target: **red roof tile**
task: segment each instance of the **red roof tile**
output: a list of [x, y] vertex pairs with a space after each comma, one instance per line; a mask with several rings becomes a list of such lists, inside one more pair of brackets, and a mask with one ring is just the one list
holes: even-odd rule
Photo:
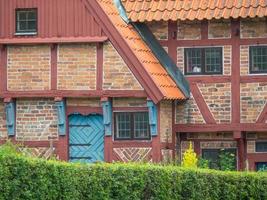
[[131, 21], [138, 21], [140, 22], [156, 20], [156, 21], [163, 20], [165, 21], [170, 20], [176, 21], [177, 20], [199, 20], [208, 19], [206, 20], [223, 18], [226, 19], [231, 18], [262, 17], [267, 16], [267, 0], [121, 0], [126, 10], [127, 14]]
[[164, 99], [185, 99], [185, 96], [177, 86], [165, 69], [160, 63], [158, 59], [154, 55], [150, 49], [142, 39], [136, 31], [133, 26], [124, 22], [120, 16], [119, 13], [112, 0], [97, 0], [97, 1], [118, 31], [122, 38], [126, 41], [128, 45], [132, 50], [137, 59], [141, 62], [144, 68], [149, 75], [160, 90], [163, 95]]

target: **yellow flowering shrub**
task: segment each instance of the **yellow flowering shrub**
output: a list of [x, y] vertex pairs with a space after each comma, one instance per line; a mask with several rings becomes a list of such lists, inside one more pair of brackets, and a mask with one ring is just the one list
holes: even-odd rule
[[197, 168], [197, 165], [198, 161], [197, 156], [193, 149], [191, 141], [188, 149], [187, 149], [183, 155], [182, 165], [183, 167], [192, 168]]

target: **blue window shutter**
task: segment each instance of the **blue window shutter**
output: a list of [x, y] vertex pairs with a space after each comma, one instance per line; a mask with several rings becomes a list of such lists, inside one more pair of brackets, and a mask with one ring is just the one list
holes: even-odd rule
[[64, 136], [62, 135], [66, 135], [66, 106], [65, 101], [60, 101], [56, 102], [56, 103], [58, 118], [58, 134]]
[[104, 101], [102, 102], [103, 114], [104, 121], [105, 131], [105, 135], [110, 136], [112, 135], [112, 105], [110, 100], [106, 100], [108, 101]]
[[15, 115], [16, 105], [14, 101], [6, 103], [5, 109], [6, 113], [6, 119], [7, 127], [7, 131], [9, 136], [14, 136], [15, 134]]
[[149, 112], [149, 119], [150, 131], [152, 136], [156, 136], [158, 133], [158, 125], [157, 114], [158, 116], [157, 106], [152, 102], [154, 101], [148, 100], [147, 103], [148, 108]]

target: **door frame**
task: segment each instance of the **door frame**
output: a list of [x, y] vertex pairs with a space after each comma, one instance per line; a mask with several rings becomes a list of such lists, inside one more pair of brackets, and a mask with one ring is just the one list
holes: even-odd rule
[[[59, 136], [59, 144], [56, 152], [59, 157], [60, 160], [69, 161], [69, 121], [68, 119], [69, 115], [76, 113], [78, 113], [84, 115], [89, 115], [94, 113], [99, 114], [103, 116], [103, 112], [102, 107], [98, 107], [80, 106], [67, 106], [66, 113], [66, 135], [63, 136]], [[104, 145], [104, 155], [106, 151], [105, 145]], [[104, 140], [105, 141], [105, 138], [104, 136]], [[106, 143], [104, 142], [104, 144]]]

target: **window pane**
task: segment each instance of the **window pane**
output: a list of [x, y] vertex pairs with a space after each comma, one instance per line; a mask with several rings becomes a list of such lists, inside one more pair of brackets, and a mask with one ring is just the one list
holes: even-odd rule
[[17, 20], [16, 22], [17, 32], [23, 33], [32, 32], [36, 32], [37, 30], [37, 10], [31, 9], [24, 9], [22, 10], [17, 10]]
[[254, 47], [250, 47], [250, 66], [251, 72], [262, 73], [267, 73], [267, 46], [256, 46]]
[[200, 73], [202, 72], [201, 67], [201, 49], [197, 48], [192, 48], [190, 49], [186, 49], [185, 52], [185, 58], [186, 64], [187, 70], [186, 68], [187, 73]]
[[205, 51], [205, 72], [208, 73], [217, 73], [221, 72], [222, 64], [222, 52], [221, 48], [206, 48]]
[[134, 137], [137, 138], [149, 138], [149, 124], [148, 113], [134, 113]]
[[256, 142], [256, 152], [267, 152], [267, 142]]
[[256, 165], [256, 171], [267, 171], [267, 162], [257, 162]]
[[202, 157], [207, 160], [209, 161], [209, 167], [212, 169], [219, 169], [219, 149], [203, 149], [202, 153]]
[[131, 117], [130, 113], [116, 113], [116, 137], [121, 139], [125, 139], [130, 138], [131, 132]]

